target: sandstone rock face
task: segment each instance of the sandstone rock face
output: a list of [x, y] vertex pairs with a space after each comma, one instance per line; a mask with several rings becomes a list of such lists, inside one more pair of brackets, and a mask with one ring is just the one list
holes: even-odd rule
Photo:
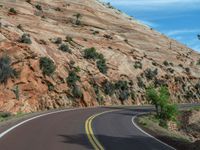
[[[104, 81], [116, 82], [120, 80], [127, 81], [132, 92], [134, 92], [134, 97], [129, 96], [127, 100], [122, 103], [127, 104], [142, 104], [147, 103], [145, 99], [145, 87], [153, 83], [157, 86], [163, 85], [168, 85], [171, 95], [171, 100], [177, 102], [200, 102], [200, 79], [200, 66], [196, 64], [200, 57], [200, 54], [174, 40], [170, 39], [120, 12], [110, 8], [106, 5], [94, 0], [62, 0], [58, 1], [50, 0], [31, 0], [30, 4], [23, 0], [0, 0], [0, 56], [7, 55], [11, 58], [13, 68], [20, 72], [19, 78], [10, 78], [6, 84], [0, 84], [0, 111], [20, 112], [18, 111], [28, 112], [70, 106], [82, 106], [80, 107], [102, 105], [121, 104], [119, 97], [116, 93], [109, 95], [105, 94], [103, 86]], [[71, 62], [74, 62], [74, 66], [79, 67], [81, 71], [77, 74], [81, 77], [78, 84], [82, 92], [80, 97], [74, 98], [71, 93], [71, 88], [66, 82], [70, 69]], [[99, 71], [94, 60], [89, 60], [84, 58], [84, 50], [95, 46], [97, 52], [103, 54], [106, 60], [106, 64], [108, 68], [107, 74], [104, 74]], [[52, 59], [56, 65], [56, 72], [50, 77], [43, 75], [39, 64], [40, 57], [47, 57]], [[72, 53], [64, 52], [59, 49], [60, 45], [54, 42], [58, 37], [61, 38], [63, 43], [68, 45]], [[19, 43], [19, 40], [24, 33], [30, 34], [32, 44]], [[19, 99], [17, 100], [13, 89], [17, 86], [19, 90]], [[14, 8], [17, 12], [17, 14], [8, 13], [10, 8]], [[36, 5], [40, 5], [43, 10], [37, 10]], [[151, 79], [149, 77], [155, 69], [156, 72]], [[49, 86], [55, 87], [50, 91]], [[96, 87], [91, 83], [95, 82]], [[138, 63], [142, 66], [137, 67]]]

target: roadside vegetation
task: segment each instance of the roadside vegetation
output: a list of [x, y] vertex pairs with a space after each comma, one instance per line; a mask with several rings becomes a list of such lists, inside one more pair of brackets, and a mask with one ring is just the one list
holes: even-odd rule
[[163, 127], [168, 127], [168, 122], [170, 121], [174, 121], [175, 123], [177, 118], [178, 112], [178, 110], [176, 105], [170, 103], [169, 98], [170, 98], [170, 94], [168, 90], [168, 88], [163, 86], [158, 89], [155, 89], [155, 88], [151, 86], [147, 88], [146, 92], [146, 96], [148, 101], [155, 106], [156, 111], [156, 115], [155, 116], [159, 121], [159, 125]]

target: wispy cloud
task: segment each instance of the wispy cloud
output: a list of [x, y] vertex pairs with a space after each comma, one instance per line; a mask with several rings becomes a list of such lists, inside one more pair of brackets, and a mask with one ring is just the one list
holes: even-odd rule
[[200, 33], [200, 29], [181, 29], [179, 30], [165, 31], [165, 33], [169, 36], [173, 36], [183, 34], [196, 33]]

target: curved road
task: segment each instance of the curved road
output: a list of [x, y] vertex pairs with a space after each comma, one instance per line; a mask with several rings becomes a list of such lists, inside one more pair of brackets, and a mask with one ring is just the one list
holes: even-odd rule
[[[103, 150], [103, 149], [110, 150], [172, 150], [173, 148], [160, 142], [139, 130], [135, 124], [134, 126], [133, 118], [135, 115], [147, 112], [152, 111], [152, 107], [131, 107], [121, 108], [108, 107], [104, 108], [92, 108], [84, 109], [68, 110], [39, 117], [22, 124], [8, 132], [7, 131], [0, 134], [0, 149], [3, 150], [82, 150], [95, 149], [94, 143], [97, 142], [103, 147], [96, 147], [96, 149]], [[88, 127], [88, 132], [87, 130], [87, 120], [95, 114], [99, 114], [93, 118], [89, 123], [92, 127]], [[105, 112], [102, 114], [99, 113]], [[96, 140], [92, 139], [95, 138]]]

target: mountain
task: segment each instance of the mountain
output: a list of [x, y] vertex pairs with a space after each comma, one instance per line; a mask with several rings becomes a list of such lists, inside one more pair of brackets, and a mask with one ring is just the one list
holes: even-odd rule
[[172, 102], [200, 102], [200, 54], [174, 40], [170, 39], [164, 35], [130, 17], [109, 5], [93, 0], [62, 0], [58, 1], [52, 0], [1, 0], [0, 3], [0, 107], [0, 111], [19, 112], [29, 112], [69, 106], [81, 106], [79, 107], [118, 104], [143, 104], [147, 103], [145, 96], [145, 88], [153, 84], [157, 87], [164, 85], [169, 87]]

